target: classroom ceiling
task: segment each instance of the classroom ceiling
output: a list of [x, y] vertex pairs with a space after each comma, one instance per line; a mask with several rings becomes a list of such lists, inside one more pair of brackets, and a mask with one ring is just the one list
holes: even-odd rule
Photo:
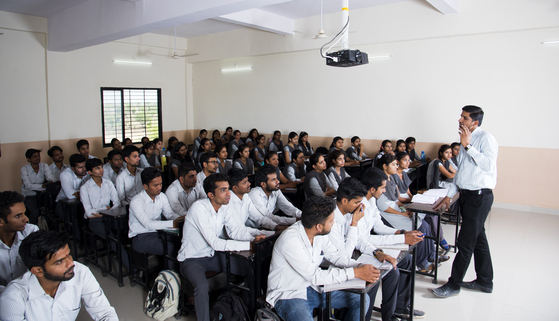
[[[0, 11], [4, 11], [48, 18], [49, 50], [60, 51], [69, 51], [149, 32], [166, 35], [174, 35], [174, 27], [177, 27], [177, 36], [187, 38], [200, 36], [243, 28], [253, 28], [285, 35], [294, 33], [294, 20], [297, 19], [320, 15], [321, 0], [166, 0], [0, 0]], [[457, 12], [459, 0], [350, 0], [349, 5], [350, 9], [357, 9], [409, 1], [417, 1], [428, 2], [437, 10], [444, 14]], [[323, 0], [323, 10], [325, 14], [341, 11], [342, 0]]]

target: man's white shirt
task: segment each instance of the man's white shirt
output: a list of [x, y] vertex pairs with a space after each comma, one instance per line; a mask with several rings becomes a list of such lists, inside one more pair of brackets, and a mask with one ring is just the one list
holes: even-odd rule
[[119, 196], [120, 202], [122, 206], [130, 204], [133, 197], [140, 193], [144, 190], [141, 178], [142, 169], [137, 167], [136, 170], [135, 175], [133, 175], [129, 172], [128, 168], [123, 166], [123, 167], [117, 178], [116, 184], [116, 188]]
[[207, 198], [205, 191], [201, 190], [198, 184], [187, 191], [185, 191], [181, 184], [179, 179], [176, 179], [167, 189], [165, 193], [169, 201], [170, 205], [174, 212], [181, 216], [185, 216], [187, 214], [188, 210], [196, 200], [203, 198]]
[[[104, 172], [103, 173], [103, 177], [109, 179], [116, 187], [116, 181], [119, 173], [116, 173], [113, 169], [110, 163], [106, 163], [103, 167]], [[121, 170], [122, 172], [122, 167]]]
[[[270, 230], [274, 229], [276, 225], [272, 220], [262, 215], [254, 206], [248, 194], [245, 194], [241, 200], [235, 193], [231, 191], [231, 198], [228, 205], [230, 209], [228, 212], [231, 217], [228, 221], [230, 221], [234, 224], [226, 225], [227, 233], [230, 238], [240, 240], [247, 240], [252, 241], [255, 236], [262, 235], [270, 236], [276, 233], [272, 231], [263, 231], [256, 228], [249, 223], [258, 221], [261, 222], [265, 221], [269, 224], [264, 223], [265, 225], [274, 226]], [[249, 238], [246, 236], [242, 237], [246, 232], [253, 238]], [[261, 226], [259, 223], [257, 227]]]
[[[174, 213], [165, 194], [161, 193], [155, 197], [155, 200], [152, 200], [145, 190], [134, 197], [130, 203], [129, 220], [129, 231], [128, 236], [131, 238], [139, 234], [155, 232], [161, 229], [168, 229], [173, 228], [173, 220], [179, 217], [179, 214]], [[167, 220], [161, 220], [161, 214], [163, 214]]]
[[55, 181], [59, 181], [61, 172], [71, 167], [69, 165], [62, 163], [62, 167], [59, 169], [54, 162], [53, 164], [49, 165], [49, 168], [53, 177], [54, 177]]
[[[273, 191], [268, 198], [267, 196], [261, 187], [255, 187], [250, 191], [249, 195], [251, 198], [252, 202], [261, 214], [268, 217], [278, 224], [283, 225], [290, 225], [294, 223], [296, 219], [301, 217], [301, 211], [290, 202], [289, 202], [280, 190]], [[276, 208], [280, 209], [287, 215], [292, 217], [282, 217], [273, 214], [276, 210]]]
[[43, 187], [41, 186], [48, 181], [56, 181], [55, 177], [52, 174], [50, 169], [48, 165], [44, 163], [39, 163], [39, 171], [36, 173], [30, 164], [23, 166], [20, 170], [22, 181], [22, 194], [25, 196], [32, 196], [36, 195], [35, 189], [39, 189]]
[[24, 238], [30, 234], [39, 230], [37, 226], [28, 223], [23, 231], [19, 231], [15, 233], [15, 238], [11, 247], [9, 247], [0, 240], [0, 294], [2, 293], [9, 282], [23, 275], [27, 270], [27, 268], [19, 255], [19, 248]]
[[57, 202], [63, 199], [74, 199], [77, 197], [73, 194], [79, 191], [81, 186], [91, 177], [87, 174], [81, 178], [78, 177], [70, 167], [60, 174], [61, 189], [56, 199]]
[[103, 177], [101, 186], [98, 186], [96, 182], [92, 179], [90, 179], [85, 183], [84, 183], [80, 189], [80, 197], [84, 210], [84, 218], [91, 218], [93, 213], [98, 213], [103, 210], [106, 210], [112, 200], [114, 207], [120, 207], [120, 202], [118, 194], [115, 187], [111, 181]]

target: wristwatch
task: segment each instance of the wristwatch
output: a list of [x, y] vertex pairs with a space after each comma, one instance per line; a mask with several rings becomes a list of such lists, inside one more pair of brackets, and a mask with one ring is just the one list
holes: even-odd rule
[[381, 252], [379, 253], [384, 253], [382, 249], [381, 250], [380, 248], [375, 250], [374, 249], [373, 254], [376, 259], [377, 253]]
[[465, 147], [466, 152], [467, 151], [471, 148], [473, 147], [471, 146], [473, 145], [469, 144]]
[[400, 232], [400, 234], [405, 234], [406, 230], [405, 229], [401, 229]]

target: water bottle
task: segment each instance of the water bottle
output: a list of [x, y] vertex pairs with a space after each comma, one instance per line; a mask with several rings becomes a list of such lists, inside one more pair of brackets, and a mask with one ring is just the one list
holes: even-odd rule
[[426, 156], [424, 151], [422, 151], [421, 154], [421, 161], [424, 165], [426, 162]]
[[163, 146], [162, 150], [161, 161], [161, 165], [164, 166], [162, 167], [167, 166], [167, 162], [166, 157], [165, 149]]

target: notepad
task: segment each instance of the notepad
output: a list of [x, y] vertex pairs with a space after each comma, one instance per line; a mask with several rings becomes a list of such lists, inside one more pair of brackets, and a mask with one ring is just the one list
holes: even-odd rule
[[444, 197], [447, 195], [448, 191], [448, 189], [429, 189], [429, 190], [423, 193], [423, 195], [425, 195], [437, 197]]
[[439, 197], [422, 194], [415, 194], [412, 199], [412, 203], [425, 204], [433, 204], [437, 201]]
[[358, 278], [357, 278], [352, 279], [347, 281], [331, 284], [326, 285], [325, 284], [323, 288], [324, 292], [329, 292], [346, 289], [364, 289], [366, 286], [366, 281]]
[[398, 244], [394, 244], [378, 246], [383, 249], [384, 252], [387, 252], [387, 250], [392, 250], [405, 251], [409, 249], [409, 245], [404, 243], [400, 243]]

